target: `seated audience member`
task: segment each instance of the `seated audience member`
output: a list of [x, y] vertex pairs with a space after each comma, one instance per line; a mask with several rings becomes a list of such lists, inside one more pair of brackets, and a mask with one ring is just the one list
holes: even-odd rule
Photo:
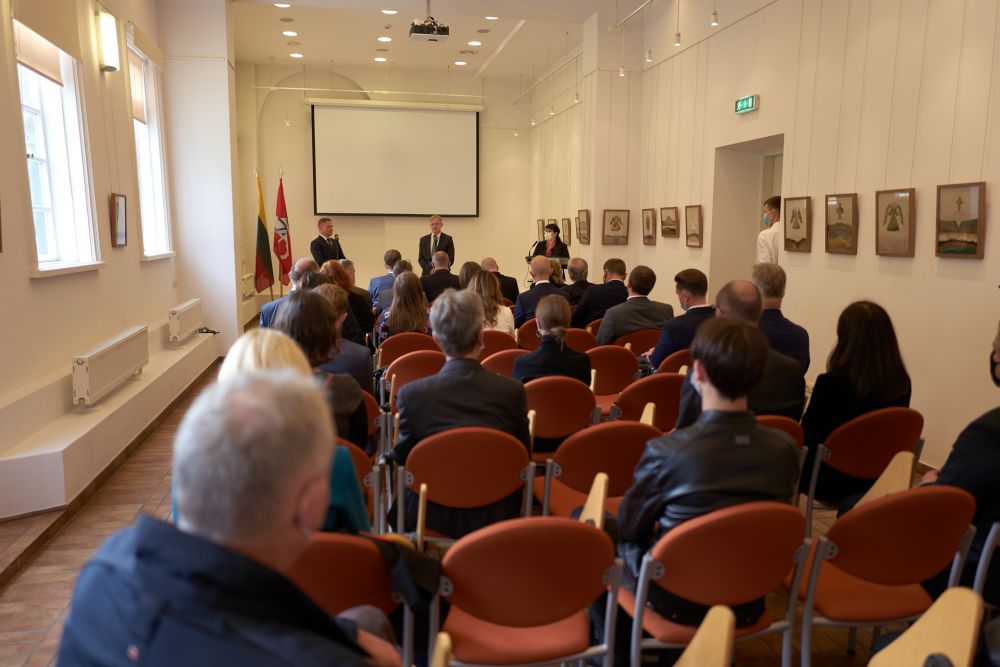
[[[775, 351], [767, 345], [765, 370], [759, 383], [749, 389], [748, 397], [749, 409], [758, 415], [765, 414], [786, 416], [796, 420], [801, 417], [805, 396], [805, 387], [800, 365], [797, 361]], [[752, 283], [742, 280], [735, 280], [726, 284], [716, 296], [716, 316], [722, 318], [734, 318], [756, 327], [762, 310], [760, 293]], [[676, 428], [682, 428], [694, 424], [702, 410], [701, 398], [697, 387], [693, 382], [694, 378], [689, 372], [682, 386], [679, 411]]]
[[339, 435], [363, 449], [368, 449], [367, 414], [360, 386], [353, 377], [345, 373], [330, 373], [321, 368], [334, 359], [338, 352], [338, 320], [333, 307], [327, 299], [314, 292], [297, 292], [289, 297], [278, 313], [274, 326], [294, 340], [301, 347], [314, 371], [326, 389], [331, 410]]
[[371, 302], [371, 296], [369, 291], [357, 285], [356, 268], [353, 260], [345, 258], [339, 261], [347, 273], [351, 286], [350, 291], [355, 293], [364, 298], [367, 304]]
[[[330, 373], [345, 373], [354, 378], [362, 389], [374, 396], [373, 379], [373, 361], [371, 351], [365, 346], [340, 338], [338, 342], [338, 352], [331, 360], [319, 367], [322, 371]], [[349, 313], [348, 296], [344, 290], [336, 285], [329, 284], [317, 287], [314, 291], [327, 299], [333, 308], [337, 319], [338, 335]]]
[[[374, 325], [374, 317], [369, 306], [369, 299], [362, 296], [352, 290], [352, 282], [346, 269], [341, 265], [340, 261], [330, 260], [321, 267], [320, 271], [329, 278], [331, 283], [340, 287], [347, 292], [349, 308], [363, 333], [371, 333]], [[362, 345], [364, 341], [355, 341]]]
[[373, 665], [400, 665], [399, 654], [389, 644], [330, 616], [284, 576], [308, 546], [326, 511], [333, 433], [321, 393], [313, 380], [288, 371], [242, 375], [210, 386], [195, 401], [182, 420], [174, 445], [173, 470], [181, 518], [175, 526], [142, 514], [134, 525], [112, 535], [82, 570], [62, 636], [58, 661], [60, 665], [289, 665]]
[[451, 273], [449, 257], [445, 251], [438, 251], [431, 256], [431, 272], [427, 275], [421, 277], [420, 282], [425, 293], [427, 302], [432, 303], [445, 289], [460, 289], [459, 278]]
[[517, 280], [515, 278], [504, 275], [499, 272], [497, 263], [495, 259], [491, 257], [485, 257], [480, 264], [483, 270], [491, 272], [499, 279], [502, 296], [513, 304], [517, 299], [519, 292]]
[[656, 275], [651, 268], [641, 265], [636, 267], [629, 273], [626, 285], [628, 296], [624, 303], [611, 307], [606, 311], [596, 336], [598, 343], [604, 345], [613, 343], [617, 338], [641, 329], [661, 329], [662, 325], [673, 317], [673, 309], [670, 305], [650, 300], [648, 296], [656, 283]]
[[604, 316], [607, 309], [625, 302], [628, 296], [628, 292], [624, 282], [626, 275], [626, 266], [623, 260], [616, 258], [610, 258], [603, 265], [603, 284], [593, 284], [586, 290], [581, 298], [577, 309], [572, 316], [571, 325], [575, 328], [584, 328], [591, 322]]
[[386, 270], [385, 274], [371, 278], [369, 284], [368, 291], [370, 295], [372, 308], [377, 309], [378, 301], [377, 303], [378, 295], [384, 290], [391, 290], [394, 279], [393, 268], [396, 263], [402, 259], [401, 254], [398, 250], [390, 249], [385, 252], [384, 257], [384, 266]]
[[549, 295], [561, 295], [561, 290], [550, 282], [552, 267], [548, 259], [542, 256], [536, 256], [531, 259], [529, 269], [533, 282], [530, 289], [518, 295], [513, 309], [516, 327], [519, 327], [527, 321], [535, 317], [535, 310], [540, 299]]
[[550, 264], [552, 268], [552, 272], [550, 276], [550, 280], [552, 284], [560, 288], [562, 288], [565, 284], [563, 278], [563, 269], [561, 264], [558, 260], [549, 258]]
[[[392, 305], [393, 293], [392, 284], [389, 287], [380, 291], [376, 300], [375, 311], [377, 315], [381, 315], [385, 311]], [[413, 268], [412, 263], [408, 260], [403, 259], [396, 262], [393, 266], [392, 274], [394, 279], [404, 272], [412, 272]]]
[[484, 329], [501, 331], [514, 336], [515, 329], [514, 324], [514, 317], [511, 308], [503, 304], [499, 281], [494, 273], [487, 271], [481, 271], [473, 276], [469, 285], [469, 289], [479, 295], [483, 302], [484, 314]]
[[[911, 382], [902, 359], [893, 326], [888, 314], [880, 305], [867, 301], [859, 301], [848, 305], [840, 315], [837, 326], [837, 342], [828, 359], [826, 372], [817, 377], [807, 410], [801, 420], [804, 433], [804, 445], [810, 449], [803, 470], [810, 472], [817, 445], [824, 442], [836, 428], [856, 417], [877, 409], [894, 406], [909, 407], [911, 392]], [[875, 480], [854, 478], [821, 464], [816, 491], [817, 500], [837, 504], [868, 490]], [[808, 493], [809, 474], [804, 473], [799, 487]]]
[[[398, 464], [405, 464], [410, 451], [424, 438], [454, 428], [472, 426], [492, 428], [513, 435], [528, 448], [529, 444], [526, 398], [522, 383], [485, 370], [477, 361], [483, 345], [481, 324], [484, 318], [481, 299], [470, 291], [446, 290], [435, 302], [431, 310], [432, 335], [447, 357], [445, 365], [436, 375], [413, 381], [402, 388], [398, 397], [399, 435], [391, 455]], [[427, 528], [455, 537], [459, 537], [491, 523], [519, 515], [522, 495], [520, 491], [486, 508], [454, 509], [427, 503]], [[418, 497], [407, 489], [406, 508], [407, 530], [414, 530]], [[476, 442], [469, 442], [468, 446], [475, 447]]]
[[410, 332], [430, 333], [427, 302], [418, 277], [410, 270], [397, 275], [393, 288], [393, 296], [392, 305], [379, 316], [375, 329], [376, 337], [375, 342], [377, 347], [389, 337], [397, 333]]
[[459, 289], [466, 289], [469, 285], [473, 277], [482, 270], [481, 266], [477, 263], [473, 261], [467, 261], [461, 267], [458, 275]]
[[714, 307], [706, 302], [708, 283], [706, 275], [698, 269], [686, 269], [675, 275], [675, 289], [683, 314], [665, 322], [661, 328], [661, 336], [656, 346], [647, 353], [651, 366], [656, 369], [666, 357], [675, 352], [689, 348], [699, 326], [705, 321], [715, 316]]
[[[299, 288], [299, 284], [303, 276], [308, 273], [318, 271], [319, 267], [311, 257], [304, 257], [295, 261], [289, 273], [291, 292]], [[260, 313], [259, 322], [260, 328], [270, 327], [280, 305], [287, 296], [283, 296], [262, 305]]]
[[525, 383], [541, 377], [552, 376], [567, 376], [589, 385], [591, 381], [591, 367], [590, 358], [585, 354], [573, 350], [565, 345], [565, 337], [570, 318], [570, 308], [568, 302], [559, 295], [550, 295], [542, 298], [536, 310], [536, 318], [541, 342], [539, 348], [514, 360], [512, 377]]
[[[365, 335], [360, 326], [353, 312], [349, 310], [348, 315], [343, 324], [341, 330], [341, 337], [361, 345], [365, 344]], [[300, 283], [300, 289], [303, 291], [311, 291], [323, 285], [333, 284], [328, 275], [318, 271], [304, 275]]]
[[777, 263], [759, 263], [752, 267], [751, 280], [761, 292], [763, 307], [763, 311], [758, 326], [768, 339], [771, 347], [779, 352], [799, 361], [804, 374], [807, 370], [810, 362], [809, 337], [805, 329], [787, 319], [781, 312], [781, 307], [786, 285], [786, 273]]
[[563, 291], [564, 295], [568, 300], [571, 306], [578, 304], [584, 293], [592, 284], [587, 281], [588, 273], [588, 263], [583, 259], [578, 257], [570, 259], [567, 268], [567, 273], [572, 283], [563, 286]]

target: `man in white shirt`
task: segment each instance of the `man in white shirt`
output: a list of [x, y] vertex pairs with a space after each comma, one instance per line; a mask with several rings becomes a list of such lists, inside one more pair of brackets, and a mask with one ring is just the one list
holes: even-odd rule
[[766, 229], [761, 231], [758, 236], [757, 245], [756, 262], [778, 264], [779, 248], [783, 242], [783, 224], [780, 219], [781, 196], [772, 196], [765, 201], [763, 207], [765, 218], [770, 226]]

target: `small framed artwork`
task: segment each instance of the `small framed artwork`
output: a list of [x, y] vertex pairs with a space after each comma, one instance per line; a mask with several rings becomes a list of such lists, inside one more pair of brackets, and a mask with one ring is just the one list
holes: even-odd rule
[[570, 218], [561, 218], [560, 228], [561, 232], [560, 236], [566, 245], [570, 245], [572, 242], [572, 226], [570, 223]]
[[797, 197], [795, 198], [785, 198], [784, 203], [784, 247], [786, 251], [795, 252], [811, 252], [811, 197]]
[[648, 208], [650, 209], [642, 209], [642, 235], [643, 245], [656, 245], [657, 232], [656, 209]]
[[949, 185], [939, 185], [937, 190], [936, 237], [936, 256], [957, 258], [982, 259], [984, 255], [985, 210], [985, 182]]
[[849, 194], [826, 195], [825, 231], [825, 249], [827, 253], [840, 254], [857, 254], [858, 222], [858, 202], [856, 193]]
[[678, 223], [679, 217], [678, 207], [665, 207], [660, 209], [660, 222], [661, 236], [668, 238], [675, 238], [679, 237], [679, 227]]
[[111, 221], [111, 233], [112, 247], [125, 247], [127, 244], [127, 236], [126, 195], [122, 194], [113, 193], [110, 195]]
[[546, 223], [544, 219], [537, 219], [537, 240], [540, 241], [544, 240], [544, 227]]
[[882, 256], [914, 257], [915, 251], [915, 189], [880, 190], [876, 192], [876, 254]]
[[623, 210], [605, 209], [603, 214], [602, 245], [628, 245], [628, 235], [630, 210]]
[[590, 213], [589, 209], [583, 209], [578, 211], [578, 217], [576, 218], [577, 226], [577, 235], [579, 243], [585, 245], [590, 245]]
[[687, 205], [685, 208], [685, 235], [687, 247], [702, 247], [704, 235], [702, 213], [702, 205]]

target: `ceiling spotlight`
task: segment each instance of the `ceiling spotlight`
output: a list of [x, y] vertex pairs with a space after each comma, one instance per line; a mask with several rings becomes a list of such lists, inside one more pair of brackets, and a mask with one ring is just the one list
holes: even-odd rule
[[480, 34], [486, 34], [490, 32], [490, 30], [485, 28], [481, 28], [476, 30], [476, 32]]
[[275, 7], [284, 9], [289, 8], [292, 6], [288, 3], [284, 3], [276, 2], [277, 3], [273, 3]]
[[710, 27], [716, 27], [719, 25], [718, 10], [712, 10], [710, 17]]
[[298, 36], [298, 33], [294, 31], [284, 31], [283, 30], [282, 35], [286, 37], [294, 37]]
[[389, 9], [385, 9], [381, 10], [383, 14], [389, 15], [393, 15], [397, 14], [397, 10]]
[[377, 41], [385, 43], [391, 42], [392, 38], [388, 36], [378, 36]]
[[466, 44], [469, 46], [477, 47], [482, 45], [482, 42], [477, 40], [472, 40], [474, 41], [470, 41]]
[[537, 124], [533, 116], [530, 121], [531, 126], [533, 127]]
[[552, 105], [550, 105], [549, 114], [550, 116], [554, 116], [555, 114], [554, 106]]
[[619, 68], [618, 72], [618, 76], [623, 78], [626, 76], [626, 72], [623, 64]]
[[499, 20], [499, 17], [495, 16], [485, 16], [484, 18], [487, 20], [494, 21]]
[[300, 45], [300, 42], [298, 41], [289, 41], [285, 43], [290, 46], [296, 46]]
[[581, 102], [580, 101], [580, 99], [579, 92], [577, 91], [574, 96], [574, 104]]
[[389, 49], [385, 48], [377, 48], [376, 51], [377, 52], [383, 53], [388, 52]]
[[290, 23], [294, 22], [294, 19], [290, 17], [283, 17], [278, 19], [280, 20], [278, 21], [286, 23]]
[[296, 59], [300, 59], [304, 57], [302, 53], [294, 52], [289, 54], [290, 57]]
[[514, 137], [518, 137], [520, 135], [516, 129], [513, 134]]
[[468, 62], [459, 60], [460, 61], [456, 61], [453, 63], [457, 66], [464, 66], [468, 64], [466, 63]]
[[386, 57], [378, 56], [380, 57], [375, 57], [373, 61], [381, 63], [387, 62], [387, 58]]
[[675, 47], [680, 47], [681, 45], [681, 34], [682, 33], [679, 32], [675, 33], [674, 44]]
[[645, 58], [645, 62], [649, 63], [653, 62], [652, 54], [651, 49], [647, 49], [646, 52]]

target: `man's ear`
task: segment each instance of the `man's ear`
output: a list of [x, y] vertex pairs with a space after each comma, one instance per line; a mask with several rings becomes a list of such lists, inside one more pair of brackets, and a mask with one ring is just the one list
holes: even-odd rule
[[694, 373], [694, 378], [700, 385], [710, 381], [704, 366], [700, 360], [693, 360], [692, 365], [691, 372]]
[[322, 526], [328, 508], [330, 491], [328, 475], [314, 477], [302, 487], [296, 505], [295, 524], [307, 539]]

